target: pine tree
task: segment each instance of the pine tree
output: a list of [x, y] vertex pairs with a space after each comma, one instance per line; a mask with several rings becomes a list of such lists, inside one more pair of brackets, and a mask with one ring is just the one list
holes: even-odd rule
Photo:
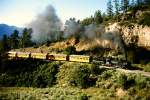
[[88, 17], [90, 18], [86, 18], [81, 21], [80, 20], [80, 24], [85, 25], [89, 25], [94, 23], [94, 17], [92, 16]]
[[135, 0], [132, 0], [131, 2], [131, 6], [134, 7], [135, 5]]
[[118, 15], [119, 15], [119, 0], [114, 0], [115, 6], [115, 14]]
[[113, 16], [113, 9], [112, 0], [109, 0], [107, 4], [107, 13], [109, 18], [112, 18]]
[[94, 17], [96, 25], [98, 25], [102, 23], [103, 21], [102, 14], [101, 16], [101, 11], [99, 10], [95, 12]]
[[1, 52], [8, 51], [10, 48], [8, 43], [8, 39], [7, 35], [3, 35], [3, 37], [1, 41], [1, 49], [0, 47], [1, 51], [0, 49]]
[[107, 14], [105, 13], [102, 14], [103, 20], [103, 21], [107, 21], [108, 19]]
[[19, 48], [19, 35], [18, 37], [19, 31], [15, 30], [14, 31], [13, 33], [10, 37], [11, 47], [12, 49], [16, 49]]
[[129, 7], [129, 0], [121, 0], [121, 10], [125, 13], [126, 13]]
[[144, 0], [144, 4], [148, 6], [150, 6], [150, 0]]
[[23, 31], [21, 39], [21, 46], [22, 48], [26, 47], [31, 46], [32, 42], [31, 41], [31, 37], [32, 29], [27, 29], [26, 27]]
[[138, 6], [140, 6], [143, 2], [143, 0], [136, 0], [137, 7]]

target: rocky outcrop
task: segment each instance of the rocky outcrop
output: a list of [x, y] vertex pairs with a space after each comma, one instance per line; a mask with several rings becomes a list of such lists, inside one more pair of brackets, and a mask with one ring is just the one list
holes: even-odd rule
[[127, 26], [121, 26], [117, 23], [112, 23], [114, 24], [108, 24], [110, 25], [105, 28], [106, 32], [119, 32], [123, 34], [124, 39], [127, 45], [128, 44], [131, 42], [131, 38], [134, 36], [138, 36], [138, 46], [150, 47], [150, 27], [146, 26], [137, 25], [135, 24], [131, 24]]

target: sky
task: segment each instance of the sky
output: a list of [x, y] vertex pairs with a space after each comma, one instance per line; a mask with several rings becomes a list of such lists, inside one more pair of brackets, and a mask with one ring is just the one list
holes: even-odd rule
[[106, 10], [107, 0], [0, 0], [0, 23], [2, 23], [10, 25], [14, 25], [20, 27], [24, 27], [28, 25], [31, 21], [35, 19], [37, 15], [43, 11], [46, 7], [48, 5], [52, 5], [55, 9], [58, 16], [64, 24], [66, 20], [73, 17], [81, 20], [92, 15], [94, 15], [94, 13], [96, 10], [100, 10], [103, 12], [107, 11]]

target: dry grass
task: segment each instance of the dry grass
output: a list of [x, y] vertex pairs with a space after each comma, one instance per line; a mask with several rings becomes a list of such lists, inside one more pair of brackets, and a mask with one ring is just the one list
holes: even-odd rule
[[39, 52], [37, 53], [41, 52], [45, 53], [50, 52], [57, 53], [57, 51], [62, 51], [66, 48], [70, 46], [75, 46], [76, 50], [79, 51], [88, 50], [95, 47], [105, 47], [109, 48], [107, 47], [113, 48], [117, 48], [114, 46], [115, 45], [110, 42], [112, 41], [109, 41], [97, 39], [96, 38], [91, 40], [84, 39], [80, 39], [79, 43], [76, 44], [76, 40], [73, 36], [72, 38], [62, 41], [54, 43], [49, 44], [49, 46], [43, 45], [39, 47], [35, 48], [33, 47], [23, 48], [12, 50], [13, 51], [28, 52]]
[[87, 97], [91, 100], [97, 100], [110, 99], [114, 100], [119, 97], [114, 96], [114, 95], [113, 91], [107, 90], [103, 90], [99, 88], [95, 88], [81, 89], [73, 87], [62, 87], [64, 88], [60, 87], [55, 87], [57, 86], [50, 88], [31, 88], [19, 87], [21, 88], [13, 87], [6, 87], [0, 88], [3, 90], [0, 93], [0, 98], [3, 99], [18, 99], [25, 100], [23, 99], [30, 100], [38, 100], [36, 99], [41, 100], [42, 99], [57, 100], [64, 100], [62, 99], [69, 100], [84, 100], [81, 98]]

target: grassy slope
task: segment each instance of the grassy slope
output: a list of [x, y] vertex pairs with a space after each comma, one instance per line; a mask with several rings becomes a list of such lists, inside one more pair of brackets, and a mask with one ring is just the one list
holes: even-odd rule
[[[57, 100], [55, 99], [60, 100], [64, 99], [67, 100], [83, 100], [83, 98], [88, 98], [92, 100], [105, 99], [113, 99], [115, 100], [117, 98], [119, 99], [119, 97], [117, 97], [113, 96], [115, 95], [115, 91], [107, 90], [106, 88], [106, 90], [98, 88], [93, 88], [93, 87], [86, 89], [81, 89], [73, 87], [60, 87], [44, 88], [31, 88], [19, 87], [21, 88], [15, 87], [6, 87], [8, 88], [4, 87], [6, 88], [0, 88], [1, 90], [0, 94], [0, 98], [7, 99], [27, 99], [31, 100], [38, 99], [48, 99]], [[124, 96], [125, 93], [122, 89], [122, 94], [120, 95]]]
[[[150, 90], [149, 92], [150, 86], [150, 79], [144, 77], [140, 75], [131, 74], [127, 75], [118, 71], [101, 69], [97, 68], [90, 64], [83, 63], [69, 62], [61, 63], [55, 62], [60, 65], [58, 71], [56, 75], [56, 80], [55, 84], [51, 87], [47, 88], [19, 87], [1, 87], [0, 90], [0, 99], [26, 99], [30, 100], [39, 99], [43, 99], [62, 100], [62, 99], [69, 100], [85, 100], [88, 98], [91, 100], [96, 100], [117, 99], [122, 99], [120, 98], [127, 99], [149, 99], [150, 97]], [[96, 82], [91, 85], [90, 86], [89, 83], [84, 83], [85, 86], [85, 84], [89, 87], [83, 88], [80, 87], [81, 83], [77, 86], [69, 84], [70, 80], [72, 80], [72, 78], [77, 79], [81, 79], [76, 82], [82, 82], [82, 77], [78, 78], [79, 77], [78, 75], [85, 75], [79, 70], [85, 70], [81, 67], [85, 67], [85, 69], [90, 69], [90, 76], [87, 78], [89, 79], [91, 84], [91, 82], [95, 81]], [[43, 73], [44, 75], [47, 74], [42, 72], [46, 71], [54, 65], [54, 63], [49, 63], [48, 66], [46, 65], [38, 67], [41, 69], [39, 71]], [[76, 75], [78, 76], [74, 75], [74, 74], [78, 74]], [[46, 66], [48, 67], [47, 69]]]

